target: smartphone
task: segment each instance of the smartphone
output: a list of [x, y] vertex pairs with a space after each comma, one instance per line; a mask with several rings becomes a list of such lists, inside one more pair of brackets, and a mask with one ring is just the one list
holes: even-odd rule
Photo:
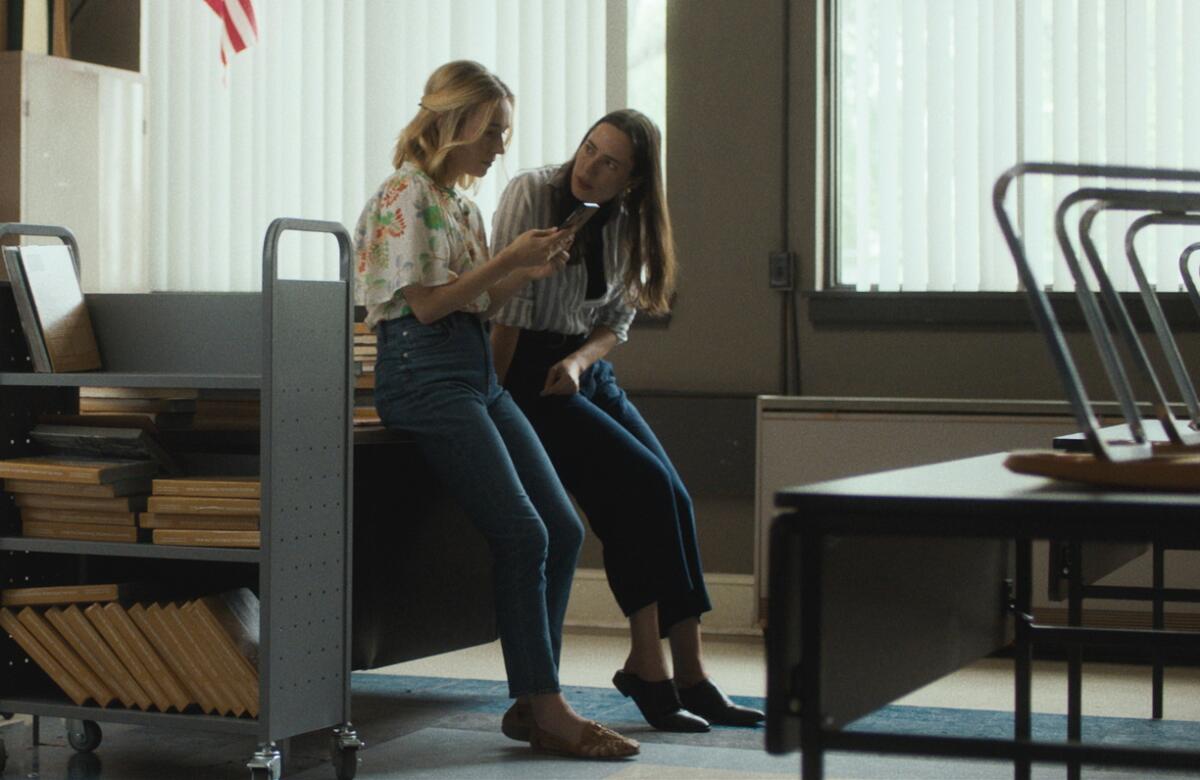
[[575, 234], [595, 213], [599, 208], [598, 204], [590, 202], [584, 202], [567, 217], [559, 227], [560, 230], [565, 230]]

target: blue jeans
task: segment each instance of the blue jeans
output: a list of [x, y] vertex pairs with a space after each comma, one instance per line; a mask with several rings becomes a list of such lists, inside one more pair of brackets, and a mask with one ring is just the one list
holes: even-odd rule
[[579, 550], [583, 539], [583, 526], [533, 429], [495, 376], [487, 330], [477, 316], [459, 311], [427, 326], [411, 315], [379, 324], [375, 403], [385, 426], [410, 432], [433, 470], [453, 492], [476, 527], [487, 539], [493, 558], [497, 620], [511, 696], [559, 692], [558, 670], [563, 622]]
[[573, 395], [539, 396], [549, 366], [574, 350], [583, 339], [522, 331], [506, 383], [541, 439], [563, 483], [577, 501], [602, 544], [606, 575], [615, 599], [626, 616], [657, 602], [660, 634], [666, 636], [670, 628], [683, 619], [696, 617], [711, 609], [701, 561], [692, 500], [682, 480], [655, 434], [618, 384], [610, 362], [600, 359], [581, 375], [579, 392]]

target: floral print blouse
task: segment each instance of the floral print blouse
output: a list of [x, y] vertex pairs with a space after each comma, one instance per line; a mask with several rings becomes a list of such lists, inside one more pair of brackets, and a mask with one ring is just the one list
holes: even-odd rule
[[[372, 328], [381, 320], [398, 318], [412, 312], [400, 290], [411, 284], [436, 286], [448, 283], [466, 271], [487, 261], [489, 255], [482, 217], [475, 203], [452, 188], [440, 187], [417, 165], [407, 161], [386, 179], [364, 208], [355, 230], [356, 302], [367, 308], [366, 324]], [[491, 302], [485, 291], [462, 310], [475, 313], [486, 312]]]

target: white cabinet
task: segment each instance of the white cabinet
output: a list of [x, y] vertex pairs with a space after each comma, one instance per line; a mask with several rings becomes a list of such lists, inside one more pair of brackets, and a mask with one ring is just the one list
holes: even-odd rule
[[13, 51], [0, 53], [0, 221], [64, 225], [71, 229], [79, 241], [84, 288], [89, 291], [128, 290], [144, 262], [146, 173], [143, 76], [136, 72], [44, 55]]
[[[759, 396], [757, 408], [756, 521], [755, 575], [760, 619], [766, 618], [768, 542], [769, 528], [776, 513], [774, 494], [781, 488], [995, 452], [1050, 447], [1054, 437], [1077, 430], [1064, 402], [921, 399], [830, 398]], [[1036, 549], [1040, 556], [1035, 572], [1035, 598], [1039, 606], [1045, 604], [1046, 583], [1045, 544]]]

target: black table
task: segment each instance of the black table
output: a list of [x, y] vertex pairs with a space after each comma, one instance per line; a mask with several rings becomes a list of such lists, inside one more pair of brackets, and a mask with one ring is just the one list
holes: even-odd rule
[[[775, 503], [786, 511], [772, 525], [768, 632], [768, 751], [779, 753], [801, 748], [802, 778], [823, 778], [823, 752], [837, 750], [1013, 760], [1015, 777], [1028, 778], [1032, 761], [1174, 768], [1200, 768], [1200, 752], [1105, 746], [1077, 742], [1036, 742], [1031, 739], [1031, 658], [1034, 643], [1152, 647], [1163, 653], [1200, 652], [1200, 633], [1039, 626], [1031, 618], [1032, 540], [1130, 542], [1194, 545], [1200, 543], [1200, 496], [1094, 489], [1008, 473], [1002, 453], [781, 490]], [[846, 724], [1009, 643], [1014, 643], [1014, 734], [1012, 740], [883, 734], [842, 730]]]
[[[1082, 603], [1084, 599], [1113, 599], [1151, 602], [1152, 628], [1161, 629], [1165, 624], [1165, 604], [1169, 602], [1184, 603], [1200, 603], [1200, 589], [1167, 588], [1165, 584], [1165, 554], [1169, 546], [1158, 543], [1133, 545], [1051, 545], [1048, 578], [1051, 599], [1067, 599], [1070, 625], [1080, 625], [1082, 621]], [[1099, 580], [1148, 551], [1151, 555], [1151, 583], [1149, 587], [1097, 585]], [[1079, 652], [1073, 650], [1068, 656], [1068, 715], [1072, 734], [1078, 734], [1080, 713], [1081, 660]], [[1151, 697], [1151, 717], [1160, 720], [1163, 716], [1164, 667], [1161, 656], [1150, 657], [1152, 672]], [[1089, 452], [1090, 446], [1082, 432], [1054, 437], [1053, 449], [1075, 452]], [[1146, 437], [1152, 444], [1165, 443], [1170, 440], [1158, 419], [1144, 418], [1142, 423]], [[1132, 434], [1127, 423], [1102, 428], [1100, 432], [1106, 440], [1132, 440]], [[1170, 549], [1196, 550], [1194, 544]]]

